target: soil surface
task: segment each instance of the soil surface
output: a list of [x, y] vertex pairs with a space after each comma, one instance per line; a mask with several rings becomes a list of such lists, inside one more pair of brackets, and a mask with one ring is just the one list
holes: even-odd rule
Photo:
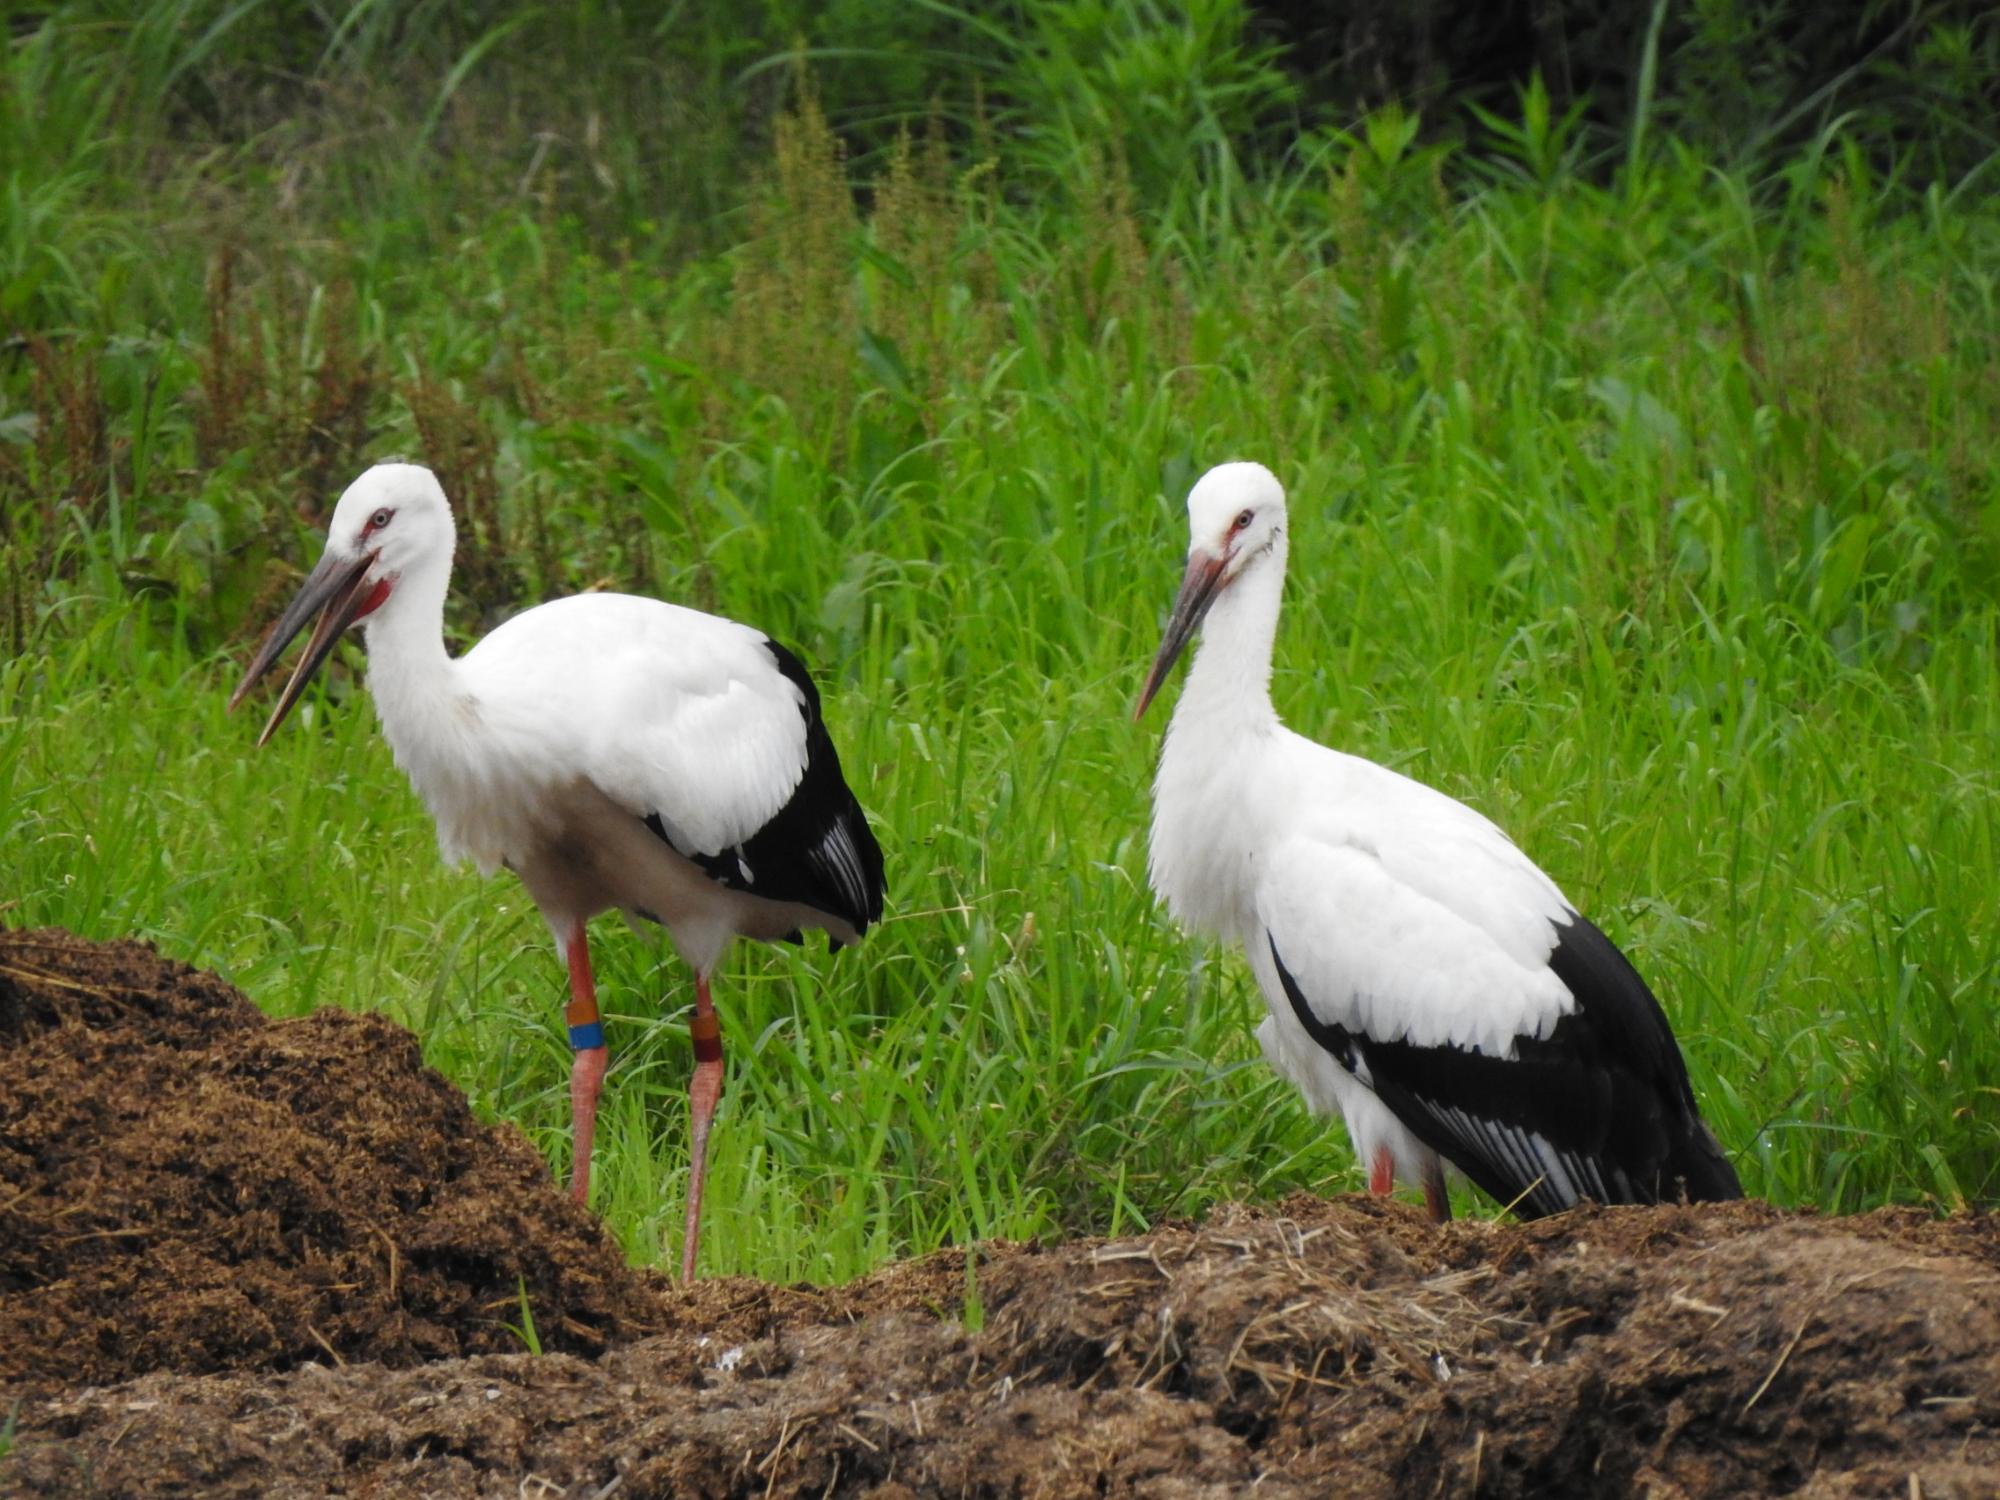
[[[947, 1251], [831, 1289], [722, 1278], [683, 1288], [627, 1265], [516, 1130], [480, 1125], [400, 1027], [336, 1011], [272, 1023], [226, 984], [129, 943], [96, 946], [60, 932], [0, 933], [0, 1041], [15, 1061], [0, 1077], [0, 1420], [0, 1495], [69, 1496], [995, 1496], [2000, 1496], [2000, 1218], [1889, 1211], [1837, 1221], [1743, 1205], [1579, 1211], [1533, 1224], [1430, 1224], [1399, 1202], [1302, 1198], [1126, 1239]], [[543, 1353], [530, 1355], [514, 1330], [525, 1286]]]

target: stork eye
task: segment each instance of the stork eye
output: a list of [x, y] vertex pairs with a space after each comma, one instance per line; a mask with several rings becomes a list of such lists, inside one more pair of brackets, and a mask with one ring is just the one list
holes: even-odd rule
[[372, 533], [386, 527], [392, 519], [394, 512], [388, 508], [380, 508], [369, 519], [364, 534]]
[[1254, 512], [1248, 508], [1237, 515], [1233, 523], [1232, 530], [1238, 532], [1246, 530], [1254, 520]]

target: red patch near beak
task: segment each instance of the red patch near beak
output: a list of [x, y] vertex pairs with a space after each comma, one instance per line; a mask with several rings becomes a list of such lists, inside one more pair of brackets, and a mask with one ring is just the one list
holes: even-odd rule
[[376, 582], [369, 593], [352, 613], [349, 623], [357, 621], [373, 612], [385, 602], [392, 592], [392, 580], [387, 577]]

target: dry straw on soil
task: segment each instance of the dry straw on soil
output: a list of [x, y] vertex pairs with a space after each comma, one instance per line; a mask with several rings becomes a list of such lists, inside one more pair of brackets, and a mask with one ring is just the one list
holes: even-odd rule
[[[480, 1126], [396, 1027], [336, 1012], [271, 1024], [224, 984], [127, 943], [103, 947], [45, 932], [0, 935], [0, 1037], [37, 1064], [0, 1084], [0, 1380], [21, 1407], [0, 1493], [29, 1495], [1234, 1495], [1994, 1495], [2000, 1483], [2000, 1223], [1892, 1211], [1836, 1222], [1749, 1205], [1579, 1212], [1541, 1223], [1430, 1226], [1396, 1203], [1302, 1198], [1128, 1239], [942, 1252], [831, 1290], [723, 1278], [682, 1290], [625, 1267], [590, 1221], [570, 1208], [518, 1132]], [[517, 1352], [523, 1286], [544, 1354]]]

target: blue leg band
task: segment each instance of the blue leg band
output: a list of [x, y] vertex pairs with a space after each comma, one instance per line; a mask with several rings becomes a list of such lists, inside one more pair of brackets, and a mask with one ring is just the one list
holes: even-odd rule
[[605, 1046], [603, 1026], [598, 1020], [586, 1024], [569, 1026], [568, 1031], [570, 1043], [574, 1051], [580, 1051]]

